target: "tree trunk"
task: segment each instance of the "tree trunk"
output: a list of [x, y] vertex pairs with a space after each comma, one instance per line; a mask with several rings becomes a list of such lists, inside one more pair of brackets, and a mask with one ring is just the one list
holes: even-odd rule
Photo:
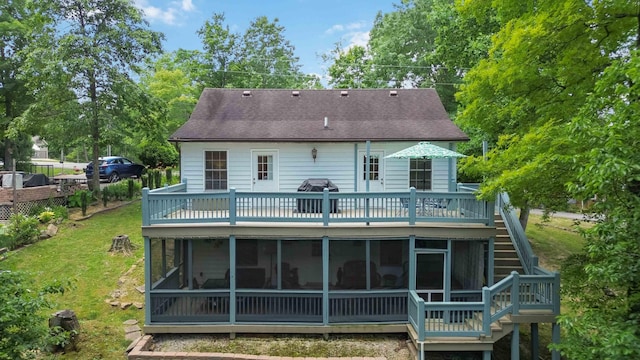
[[530, 212], [530, 210], [531, 210], [529, 206], [526, 206], [522, 208], [521, 207], [519, 217], [519, 221], [524, 231], [525, 230], [526, 230], [527, 225]]
[[108, 252], [120, 252], [126, 255], [130, 255], [133, 251], [133, 247], [128, 236], [129, 235], [118, 235], [113, 238], [111, 247]]
[[62, 331], [69, 332], [69, 337], [68, 342], [61, 344], [54, 345], [53, 352], [62, 351], [75, 350], [80, 326], [79, 322], [74, 311], [70, 310], [61, 310], [52, 315], [49, 319], [49, 327], [53, 334], [58, 334]]

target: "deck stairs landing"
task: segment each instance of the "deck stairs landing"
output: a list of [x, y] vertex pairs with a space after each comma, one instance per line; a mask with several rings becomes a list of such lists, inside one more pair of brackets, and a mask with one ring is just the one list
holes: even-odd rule
[[[458, 337], [446, 336], [427, 336], [423, 344], [425, 351], [450, 351], [455, 348], [459, 351], [479, 351], [493, 348], [494, 343], [501, 339], [513, 331], [513, 322], [510, 315], [506, 315], [497, 321], [491, 324], [490, 336], [484, 335], [473, 337], [468, 337], [462, 336]], [[482, 314], [477, 314], [474, 318], [454, 325], [450, 324], [446, 325], [447, 329], [452, 330], [471, 331], [482, 327]], [[418, 335], [412, 326], [408, 325], [407, 330], [412, 344], [418, 352], [421, 346], [418, 340]], [[425, 321], [433, 323], [432, 325], [426, 324], [426, 328], [433, 326], [437, 328], [441, 327], [442, 319], [428, 319]]]
[[512, 271], [516, 271], [520, 274], [524, 274], [524, 269], [502, 218], [500, 214], [496, 212], [495, 217], [495, 224], [497, 232], [496, 238], [494, 244], [494, 283], [498, 282], [511, 274]]

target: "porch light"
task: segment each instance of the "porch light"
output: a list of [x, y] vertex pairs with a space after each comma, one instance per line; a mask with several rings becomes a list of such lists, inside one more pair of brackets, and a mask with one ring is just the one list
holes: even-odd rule
[[317, 156], [317, 152], [318, 152], [316, 148], [314, 147], [311, 151], [311, 155], [313, 159], [314, 163], [315, 163]]

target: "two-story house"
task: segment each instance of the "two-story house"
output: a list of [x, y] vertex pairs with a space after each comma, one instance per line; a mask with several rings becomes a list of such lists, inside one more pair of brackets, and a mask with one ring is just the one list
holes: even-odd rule
[[559, 311], [559, 277], [537, 267], [531, 255], [520, 249], [513, 268], [523, 274], [498, 273], [501, 250], [498, 238], [505, 236], [513, 254], [512, 230], [501, 235], [495, 223], [496, 204], [479, 200], [456, 181], [456, 158], [392, 158], [390, 154], [424, 141], [451, 150], [468, 138], [449, 118], [434, 89], [319, 90], [269, 90], [205, 89], [188, 122], [169, 138], [179, 146], [181, 184], [143, 192], [143, 235], [145, 240], [146, 314], [145, 333], [302, 333], [408, 333], [421, 358], [436, 352], [461, 352], [489, 360], [495, 341], [512, 332], [513, 358], [518, 358], [518, 324], [534, 323], [552, 322], [555, 340], [560, 332], [554, 319]]

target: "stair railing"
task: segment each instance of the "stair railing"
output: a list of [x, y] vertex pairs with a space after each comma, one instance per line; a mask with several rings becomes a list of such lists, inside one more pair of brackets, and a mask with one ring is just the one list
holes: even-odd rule
[[534, 255], [534, 254], [524, 230], [519, 221], [514, 208], [510, 203], [509, 197], [507, 193], [503, 192], [497, 196], [496, 206], [504, 222], [505, 226], [524, 269], [525, 274], [534, 274], [536, 269], [538, 266], [538, 257]]

